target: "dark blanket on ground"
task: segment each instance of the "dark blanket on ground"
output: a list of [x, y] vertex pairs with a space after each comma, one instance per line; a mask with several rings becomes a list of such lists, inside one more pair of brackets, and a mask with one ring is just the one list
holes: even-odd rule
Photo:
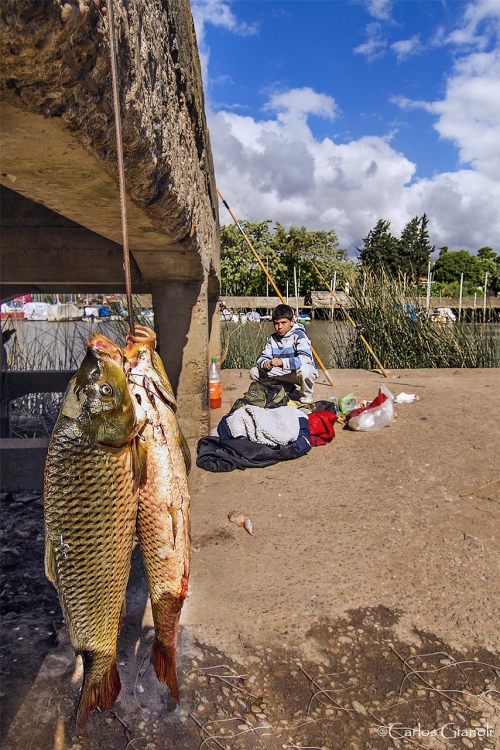
[[277, 446], [273, 447], [253, 442], [245, 438], [225, 438], [210, 436], [201, 439], [198, 443], [196, 463], [198, 467], [214, 472], [227, 472], [235, 469], [258, 468], [266, 467], [285, 460], [290, 460], [300, 457], [310, 450], [310, 436], [307, 418], [301, 418], [299, 436], [296, 441], [285, 446]]

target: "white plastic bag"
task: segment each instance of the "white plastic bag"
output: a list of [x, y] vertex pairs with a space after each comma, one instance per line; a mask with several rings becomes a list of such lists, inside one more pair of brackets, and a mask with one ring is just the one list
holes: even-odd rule
[[385, 385], [381, 385], [379, 389], [378, 395], [369, 405], [362, 409], [357, 409], [351, 412], [347, 418], [347, 424], [350, 429], [358, 431], [375, 431], [380, 430], [389, 425], [394, 421], [394, 410], [393, 405], [394, 397]]
[[394, 403], [401, 404], [406, 404], [413, 403], [421, 399], [419, 397], [416, 393], [410, 394], [403, 392], [401, 392], [395, 399]]

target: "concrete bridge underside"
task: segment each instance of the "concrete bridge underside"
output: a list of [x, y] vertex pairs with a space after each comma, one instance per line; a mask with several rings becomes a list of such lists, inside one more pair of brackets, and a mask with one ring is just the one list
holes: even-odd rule
[[[107, 3], [90, 0], [5, 0], [1, 9], [2, 37], [0, 50], [1, 146], [1, 300], [29, 292], [111, 293], [124, 291], [121, 225], [111, 84]], [[181, 424], [188, 437], [195, 439], [206, 429], [208, 419], [207, 368], [208, 355], [217, 353], [219, 339], [218, 316], [214, 315], [219, 289], [218, 209], [197, 48], [188, 0], [131, 0], [124, 5], [114, 0], [119, 56], [120, 95], [133, 292], [152, 292], [159, 349], [177, 394]]]

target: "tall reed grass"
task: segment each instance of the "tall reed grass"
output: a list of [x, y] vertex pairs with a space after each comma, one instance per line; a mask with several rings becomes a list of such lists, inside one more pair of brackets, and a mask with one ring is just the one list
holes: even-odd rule
[[[403, 294], [403, 285], [384, 276], [367, 277], [365, 284], [355, 286], [351, 296], [353, 305], [350, 311], [351, 316], [379, 359], [386, 368], [463, 368], [498, 367], [500, 363], [499, 341], [494, 326], [486, 324], [436, 322], [429, 315], [423, 298], [415, 296], [414, 300]], [[330, 333], [330, 350], [334, 367], [362, 368], [369, 369], [377, 366], [356, 331], [348, 323], [334, 327]], [[406, 307], [410, 304], [414, 307], [414, 312]]]
[[221, 345], [222, 353], [221, 360], [223, 369], [248, 369], [256, 364], [258, 358], [263, 350], [269, 334], [266, 326], [262, 323], [255, 324], [250, 322], [241, 323], [227, 322], [221, 322]]
[[[352, 306], [349, 311], [357, 326], [357, 330], [344, 318], [331, 323], [325, 322], [325, 329], [321, 336], [328, 353], [323, 360], [326, 366], [338, 369], [372, 369], [378, 366], [359, 336], [361, 332], [383, 365], [391, 369], [500, 367], [500, 331], [495, 324], [436, 322], [430, 317], [426, 308], [426, 300], [417, 294], [412, 298], [403, 293], [403, 284], [383, 276], [370, 277], [355, 287], [351, 294]], [[221, 322], [221, 340], [223, 355], [223, 367], [241, 369], [253, 366], [264, 347], [270, 328], [262, 324]], [[413, 311], [407, 309], [408, 304], [413, 307]]]

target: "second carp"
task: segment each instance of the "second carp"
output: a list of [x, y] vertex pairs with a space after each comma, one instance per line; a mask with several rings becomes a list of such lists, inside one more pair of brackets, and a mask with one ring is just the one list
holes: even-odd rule
[[146, 425], [142, 428], [140, 438], [146, 450], [145, 469], [139, 490], [137, 528], [148, 584], [155, 630], [155, 636], [151, 650], [151, 660], [159, 680], [167, 684], [175, 700], [179, 704], [179, 694], [176, 670], [176, 647], [181, 608], [187, 593], [190, 561], [190, 532], [189, 513], [190, 499], [187, 481], [190, 457], [188, 448], [177, 423], [175, 413], [176, 405], [171, 386], [160, 359], [155, 351], [156, 335], [150, 328], [136, 325], [133, 336], [129, 334], [125, 351], [127, 377], [130, 389], [146, 416]]

